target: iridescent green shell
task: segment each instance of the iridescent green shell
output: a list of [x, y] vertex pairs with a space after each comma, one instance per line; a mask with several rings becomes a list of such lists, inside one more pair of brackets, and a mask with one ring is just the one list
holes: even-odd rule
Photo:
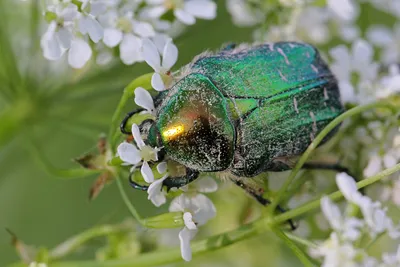
[[[160, 96], [156, 123], [159, 131], [164, 133], [171, 121], [188, 120], [187, 109], [208, 115], [202, 117], [213, 121], [209, 126], [218, 122], [212, 138], [191, 138], [190, 149], [184, 147], [189, 143], [184, 132], [179, 142], [174, 144], [164, 138], [163, 142], [168, 156], [189, 167], [201, 171], [218, 171], [228, 169], [236, 175], [245, 176], [253, 176], [263, 171], [278, 171], [288, 169], [287, 159], [303, 153], [313, 139], [327, 124], [343, 112], [337, 81], [314, 47], [307, 44], [291, 42], [245, 46], [223, 51], [216, 54], [205, 54], [200, 56], [185, 70], [182, 78], [166, 93]], [[218, 146], [212, 142], [217, 139], [226, 141], [223, 146]]]

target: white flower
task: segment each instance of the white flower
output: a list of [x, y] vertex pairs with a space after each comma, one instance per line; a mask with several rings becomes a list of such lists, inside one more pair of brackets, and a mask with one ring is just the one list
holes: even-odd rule
[[82, 34], [88, 34], [93, 42], [98, 43], [103, 37], [104, 31], [102, 26], [100, 24], [96, 19], [96, 16], [98, 16], [105, 12], [107, 7], [105, 3], [101, 1], [87, 0], [81, 0], [82, 4], [81, 8], [82, 12], [79, 21], [79, 29]]
[[400, 59], [400, 22], [394, 25], [393, 29], [390, 29], [384, 26], [380, 25], [373, 25], [368, 28], [367, 35], [368, 39], [370, 42], [383, 50], [380, 59], [384, 64], [389, 64], [398, 63]]
[[350, 0], [327, 0], [327, 4], [331, 11], [332, 10], [335, 15], [341, 19], [346, 21], [350, 21], [355, 19], [357, 15], [355, 4]]
[[357, 187], [355, 182], [353, 178], [348, 175], [344, 173], [341, 173], [336, 176], [336, 181], [338, 186], [340, 190], [348, 201], [360, 207], [364, 220], [368, 228], [368, 232], [371, 237], [374, 238], [378, 235], [386, 231], [392, 238], [396, 238], [400, 237], [400, 233], [398, 227], [394, 226], [392, 221], [386, 214], [386, 210], [381, 207], [381, 203], [377, 202], [373, 202], [369, 197], [363, 195], [357, 191]]
[[134, 63], [143, 61], [141, 50], [142, 48], [142, 39], [154, 36], [155, 32], [153, 27], [150, 23], [138, 20], [134, 17], [134, 13], [130, 10], [138, 8], [130, 3], [124, 3], [126, 4], [114, 8], [101, 17], [101, 20], [105, 26], [103, 41], [106, 46], [113, 48], [119, 45], [120, 51], [120, 57], [123, 63], [129, 65]]
[[[157, 207], [161, 206], [162, 205], [166, 202], [166, 192], [162, 190], [162, 186], [164, 181], [169, 175], [167, 172], [163, 177], [151, 183], [147, 191], [148, 195], [148, 200], [149, 200]], [[166, 162], [162, 162], [157, 165], [157, 171], [161, 174], [165, 173], [167, 170], [167, 164]]]
[[154, 103], [153, 99], [150, 94], [147, 90], [141, 87], [137, 87], [134, 92], [135, 94], [135, 98], [134, 100], [137, 105], [144, 108], [149, 113], [155, 115], [155, 110]]
[[260, 10], [256, 8], [252, 8], [248, 1], [242, 0], [227, 0], [226, 2], [226, 6], [228, 11], [231, 15], [232, 17], [233, 23], [239, 26], [252, 26], [260, 23], [265, 20], [265, 14]]
[[359, 252], [354, 248], [352, 244], [348, 242], [341, 242], [339, 237], [337, 233], [332, 232], [329, 239], [315, 249], [311, 249], [310, 254], [315, 258], [319, 257], [323, 257], [323, 263], [320, 267], [327, 267], [354, 266], [358, 266], [356, 257]]
[[378, 266], [381, 267], [396, 267], [400, 266], [400, 245], [397, 249], [397, 252], [393, 254], [385, 253], [384, 253], [382, 257], [383, 263]]
[[153, 68], [155, 72], [152, 77], [151, 83], [153, 88], [158, 91], [162, 91], [166, 89], [166, 87], [162, 79], [161, 74], [169, 74], [169, 72], [172, 67], [176, 62], [178, 57], [178, 49], [173, 43], [171, 38], [166, 38], [165, 36], [159, 35], [154, 38], [154, 42], [149, 39], [143, 39], [143, 57], [147, 64]]
[[143, 11], [143, 16], [153, 18], [158, 18], [168, 11], [168, 10], [172, 9], [175, 16], [178, 20], [185, 24], [190, 25], [194, 24], [196, 22], [196, 18], [199, 18], [209, 20], [216, 18], [216, 5], [213, 1], [209, 0], [197, 0], [179, 1], [157, 0], [147, 0], [146, 2], [151, 6]]
[[140, 162], [142, 162], [141, 173], [144, 179], [148, 183], [152, 183], [154, 180], [154, 175], [147, 161], [157, 161], [157, 156], [158, 148], [152, 148], [146, 145], [141, 137], [139, 128], [136, 124], [132, 124], [132, 134], [139, 150], [133, 145], [126, 142], [120, 144], [117, 149], [117, 153], [120, 158], [124, 161], [124, 165], [133, 165], [131, 172], [133, 171]]
[[164, 191], [163, 192], [162, 187], [164, 180], [168, 177], [168, 173], [167, 175], [165, 175], [161, 178], [151, 183], [147, 191], [148, 195], [148, 200], [150, 200], [156, 207], [160, 207], [162, 205], [166, 202], [166, 195]]
[[380, 98], [385, 98], [389, 96], [400, 92], [400, 69], [398, 65], [396, 64], [391, 64], [389, 67], [389, 71], [388, 75], [382, 77], [379, 82], [378, 88], [380, 88], [377, 93], [377, 97]]
[[56, 18], [50, 22], [46, 32], [44, 34], [41, 39], [41, 46], [43, 50], [44, 57], [49, 60], [56, 60], [60, 58], [66, 50], [70, 48], [73, 37], [74, 25], [74, 20], [78, 17], [79, 13], [76, 5], [61, 2], [55, 5], [50, 5], [47, 10]]
[[[369, 43], [363, 40], [358, 40], [353, 43], [351, 52], [343, 45], [338, 46], [330, 50], [330, 55], [333, 57], [334, 61], [331, 67], [332, 70], [338, 78], [342, 99], [345, 102], [361, 103], [368, 102], [375, 99], [376, 89], [372, 83], [376, 78], [378, 73], [379, 64], [373, 61], [373, 48]], [[354, 73], [358, 74], [358, 84], [355, 89], [352, 85], [352, 74]]]
[[179, 236], [181, 251], [182, 258], [186, 261], [190, 261], [192, 257], [192, 254], [190, 246], [190, 242], [196, 234], [198, 230], [198, 226], [205, 224], [209, 220], [216, 216], [216, 210], [214, 204], [205, 195], [201, 194], [189, 195], [184, 193], [172, 201], [168, 211], [175, 212], [179, 211], [184, 212], [183, 219], [185, 223], [185, 227], [179, 232]]
[[348, 240], [353, 241], [357, 240], [360, 236], [361, 232], [361, 227], [364, 225], [362, 221], [356, 218], [349, 217], [342, 217], [341, 213], [338, 207], [332, 203], [328, 196], [321, 199], [321, 209], [325, 216], [331, 227], [345, 239]]

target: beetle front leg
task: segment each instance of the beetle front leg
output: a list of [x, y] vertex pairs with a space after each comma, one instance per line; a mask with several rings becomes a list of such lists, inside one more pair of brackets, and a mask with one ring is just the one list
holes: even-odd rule
[[[166, 186], [168, 191], [172, 188], [179, 188], [188, 184], [197, 179], [199, 175], [199, 172], [188, 168], [186, 168], [186, 175], [177, 177], [169, 177], [163, 181], [163, 186]], [[149, 186], [145, 185], [141, 185], [134, 181], [133, 180], [130, 175], [129, 179], [130, 185], [134, 188], [143, 191], [147, 191], [149, 187]]]
[[[237, 179], [231, 179], [235, 184], [244, 190], [250, 195], [256, 199], [259, 203], [265, 206], [269, 205], [272, 202], [262, 196], [263, 192], [262, 190], [258, 191], [251, 187], [247, 185], [243, 182]], [[293, 232], [297, 227], [291, 219], [287, 221], [289, 224]], [[286, 210], [282, 208], [282, 207], [278, 205], [277, 208], [280, 211], [278, 212], [284, 213]]]
[[188, 184], [195, 180], [199, 177], [199, 172], [191, 169], [190, 168], [186, 168], [186, 175], [177, 177], [169, 177], [163, 181], [163, 186], [166, 186], [168, 191], [172, 188], [177, 187], [175, 188], [179, 188]]

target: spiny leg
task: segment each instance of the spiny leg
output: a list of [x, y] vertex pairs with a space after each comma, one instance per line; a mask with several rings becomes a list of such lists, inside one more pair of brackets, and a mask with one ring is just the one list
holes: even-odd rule
[[186, 175], [177, 177], [169, 177], [163, 181], [163, 186], [166, 186], [168, 191], [172, 188], [179, 188], [188, 184], [195, 180], [199, 177], [199, 172], [191, 169], [190, 168], [186, 168]]
[[135, 110], [128, 113], [126, 115], [122, 121], [120, 125], [120, 131], [124, 134], [133, 134], [129, 131], [126, 131], [125, 128], [126, 124], [131, 117], [136, 114], [142, 111], [144, 111], [144, 109], [142, 108]]
[[[269, 205], [271, 202], [271, 201], [263, 197], [262, 196], [263, 192], [258, 192], [252, 188], [241, 181], [236, 179], [231, 179], [235, 184], [244, 190], [253, 197], [261, 204], [265, 206]], [[297, 227], [294, 223], [292, 219], [289, 219], [288, 222], [293, 232]], [[281, 213], [284, 213], [286, 210], [282, 208], [282, 207], [278, 205], [277, 208]]]
[[[186, 175], [177, 177], [169, 177], [163, 181], [163, 186], [166, 186], [168, 191], [172, 188], [177, 187], [175, 188], [179, 188], [190, 183], [198, 178], [199, 174], [199, 172], [188, 168], [186, 168]], [[139, 190], [146, 191], [148, 190], [149, 186], [145, 185], [141, 185], [136, 182], [132, 180], [132, 173], [129, 177], [129, 179], [130, 185], [134, 188]]]
[[317, 170], [330, 170], [338, 172], [344, 172], [348, 174], [348, 175], [352, 177], [356, 180], [358, 180], [353, 176], [348, 168], [343, 166], [339, 164], [325, 163], [321, 163], [318, 162], [314, 163], [307, 163], [303, 164], [302, 168], [304, 169]]

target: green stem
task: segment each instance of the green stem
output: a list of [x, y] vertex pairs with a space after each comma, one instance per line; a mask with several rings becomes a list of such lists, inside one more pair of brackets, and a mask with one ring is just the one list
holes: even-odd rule
[[269, 208], [272, 214], [276, 209], [276, 207], [280, 204], [283, 197], [288, 188], [300, 170], [303, 165], [307, 160], [311, 154], [328, 134], [343, 121], [346, 119], [370, 109], [379, 108], [377, 107], [387, 108], [391, 109], [393, 112], [397, 112], [396, 107], [391, 105], [388, 101], [382, 101], [369, 104], [362, 106], [358, 106], [354, 108], [347, 111], [336, 118], [327, 125], [318, 135], [309, 146], [299, 159], [297, 163], [287, 179], [283, 185], [278, 192], [276, 199], [272, 203]]
[[120, 176], [117, 175], [115, 180], [116, 180], [117, 185], [123, 201], [132, 215], [141, 225], [145, 225], [145, 223], [144, 221], [130, 201], [123, 188], [123, 184], [122, 184]]
[[50, 260], [52, 261], [57, 260], [69, 254], [77, 249], [82, 245], [92, 239], [97, 237], [109, 235], [109, 234], [132, 231], [134, 226], [127, 224], [122, 224], [120, 225], [105, 225], [94, 227], [77, 235], [70, 238], [57, 246], [49, 252]]
[[[320, 200], [316, 200], [300, 207], [277, 216], [272, 221], [270, 217], [260, 219], [250, 224], [242, 226], [235, 230], [192, 243], [192, 251], [194, 256], [210, 251], [216, 250], [241, 241], [258, 235], [270, 229], [268, 225], [278, 225], [288, 220], [310, 211], [320, 206]], [[182, 261], [179, 248], [157, 251], [139, 256], [132, 259], [114, 260], [102, 262], [88, 261], [60, 262], [51, 264], [52, 267], [71, 267], [75, 266], [84, 267], [124, 267], [147, 266], [157, 266]], [[358, 188], [364, 187], [382, 179], [383, 178], [400, 170], [400, 163], [395, 166], [379, 173], [358, 183]], [[122, 183], [117, 178], [117, 183], [123, 197], [124, 201], [134, 216], [140, 218], [127, 197], [122, 187]], [[313, 248], [315, 245], [311, 243], [305, 242], [299, 238], [295, 237], [290, 234], [286, 234], [287, 238], [290, 238], [299, 243]], [[334, 201], [342, 197], [341, 193], [338, 191], [328, 196]], [[14, 267], [25, 266], [21, 264], [15, 264]]]
[[[320, 204], [320, 199], [312, 201], [294, 209], [278, 215], [272, 219], [272, 224], [275, 225], [282, 223], [299, 216], [304, 214], [312, 210], [319, 208]], [[393, 167], [385, 170], [375, 175], [365, 179], [357, 183], [357, 187], [360, 189], [376, 182], [396, 172], [400, 171], [400, 163]], [[343, 197], [342, 193], [340, 191], [336, 191], [328, 196], [333, 200], [337, 200]]]
[[109, 143], [111, 148], [113, 149], [118, 137], [115, 133], [117, 132], [118, 128], [121, 118], [122, 113], [128, 101], [134, 94], [134, 90], [138, 87], [142, 87], [147, 90], [151, 89], [151, 81], [152, 73], [145, 74], [140, 76], [131, 82], [128, 86], [124, 88], [123, 94], [113, 115], [111, 123], [110, 130], [108, 136]]
[[[132, 267], [141, 266], [139, 267], [150, 266], [157, 266], [164, 265], [176, 262], [182, 262], [180, 248], [176, 248], [172, 249], [162, 250], [141, 255], [133, 258], [127, 259], [113, 260], [101, 262], [89, 261], [80, 261], [58, 262], [52, 263], [50, 267], [73, 267], [77, 266], [82, 267]], [[208, 252], [214, 251], [252, 237], [254, 237], [264, 232], [268, 229], [265, 225], [263, 221], [259, 220], [251, 224], [242, 226], [235, 230], [208, 238], [197, 242], [193, 242], [191, 246], [193, 255], [199, 255]], [[15, 264], [14, 267], [21, 266], [25, 266], [23, 265]]]
[[306, 267], [315, 267], [315, 266], [311, 261], [308, 256], [304, 253], [304, 251], [297, 246], [284, 232], [277, 228], [272, 228], [275, 234], [283, 240], [286, 244], [293, 252], [299, 259], [303, 264]]
[[317, 248], [318, 246], [318, 245], [305, 239], [304, 239], [289, 232], [284, 232], [285, 235], [293, 241], [301, 245], [305, 246], [309, 248]]

